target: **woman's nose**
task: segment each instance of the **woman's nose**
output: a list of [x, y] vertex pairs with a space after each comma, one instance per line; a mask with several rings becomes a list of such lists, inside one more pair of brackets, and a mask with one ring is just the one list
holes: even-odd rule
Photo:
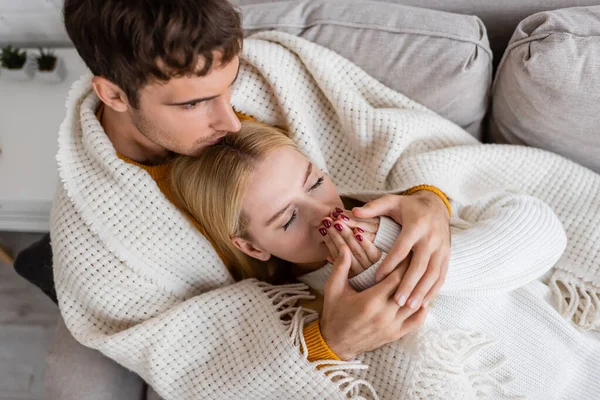
[[322, 225], [323, 219], [329, 216], [332, 210], [331, 205], [322, 202], [315, 199], [311, 205], [311, 224], [316, 227]]

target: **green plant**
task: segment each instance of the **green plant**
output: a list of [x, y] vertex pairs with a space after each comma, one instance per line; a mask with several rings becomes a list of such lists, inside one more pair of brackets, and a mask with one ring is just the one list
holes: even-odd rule
[[18, 48], [14, 48], [10, 45], [5, 46], [7, 47], [2, 48], [2, 52], [0, 56], [0, 60], [2, 67], [9, 69], [20, 69], [24, 66], [27, 59], [26, 52]]
[[39, 48], [39, 53], [36, 57], [37, 64], [39, 71], [44, 71], [49, 72], [53, 71], [56, 65], [57, 58], [52, 50], [44, 50], [43, 48]]

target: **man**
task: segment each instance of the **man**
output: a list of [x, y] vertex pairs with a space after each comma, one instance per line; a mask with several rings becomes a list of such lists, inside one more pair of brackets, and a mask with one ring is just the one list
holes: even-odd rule
[[[242, 39], [239, 14], [224, 0], [152, 2], [137, 0], [65, 0], [64, 13], [67, 32], [94, 77], [75, 86], [60, 136], [58, 156], [62, 185], [57, 194], [52, 217], [52, 239], [58, 300], [65, 323], [77, 341], [99, 350], [140, 375], [166, 399], [236, 397], [238, 392], [247, 398], [289, 398], [326, 397], [339, 388], [304, 360], [346, 360], [395, 340], [423, 324], [427, 304], [434, 298], [444, 281], [449, 254], [449, 210], [445, 196], [434, 187], [416, 187], [401, 195], [390, 195], [370, 203], [356, 213], [358, 217], [389, 215], [404, 226], [402, 234], [379, 271], [382, 281], [371, 290], [357, 294], [346, 286], [349, 258], [338, 260], [329, 282], [321, 318], [304, 326], [302, 334], [307, 347], [294, 345], [283, 327], [296, 323], [279, 315], [290, 306], [280, 299], [304, 294], [251, 281], [235, 282], [201, 234], [202, 227], [191, 221], [197, 231], [192, 231], [172, 204], [168, 175], [170, 160], [175, 154], [197, 154], [228, 132], [237, 131], [244, 116], [235, 112], [230, 105], [231, 87], [237, 76]], [[272, 383], [260, 382], [265, 374], [277, 377]], [[319, 383], [308, 392], [306, 379]], [[395, 267], [410, 262], [409, 270]]]

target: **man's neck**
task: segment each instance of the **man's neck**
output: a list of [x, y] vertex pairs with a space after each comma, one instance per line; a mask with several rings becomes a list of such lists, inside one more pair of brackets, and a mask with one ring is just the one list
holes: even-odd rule
[[143, 135], [134, 125], [128, 115], [129, 114], [117, 112], [109, 107], [104, 106], [104, 110], [101, 120], [102, 125], [107, 135], [111, 141], [117, 153], [141, 164], [148, 165], [157, 165], [165, 162], [170, 156], [170, 152], [162, 147], [152, 142]]

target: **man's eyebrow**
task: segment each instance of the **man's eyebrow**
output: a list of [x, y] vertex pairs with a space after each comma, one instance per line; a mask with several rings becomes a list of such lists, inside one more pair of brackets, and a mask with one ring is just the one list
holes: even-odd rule
[[229, 86], [229, 87], [233, 86], [233, 85], [236, 81], [238, 78], [241, 67], [241, 61], [238, 65], [238, 69], [237, 70], [236, 75], [233, 80]]
[[[166, 105], [171, 106], [182, 106], [204, 102], [209, 101], [219, 96], [217, 95], [213, 96], [194, 99], [183, 102], [177, 103], [169, 103]], [[233, 86], [239, 75], [241, 64], [239, 64], [238, 67], [235, 78], [233, 80], [230, 84], [229, 87]]]
[[[269, 226], [283, 214], [284, 214], [286, 210], [290, 207], [290, 203], [273, 215], [267, 222], [265, 226]], [[302, 187], [303, 186], [305, 185], [312, 171], [313, 166], [311, 162], [309, 162], [308, 165], [303, 183]]]
[[219, 96], [217, 95], [208, 97], [203, 98], [199, 98], [190, 100], [184, 102], [176, 103], [167, 103], [168, 106], [182, 106], [187, 105], [204, 102], [211, 100]]

